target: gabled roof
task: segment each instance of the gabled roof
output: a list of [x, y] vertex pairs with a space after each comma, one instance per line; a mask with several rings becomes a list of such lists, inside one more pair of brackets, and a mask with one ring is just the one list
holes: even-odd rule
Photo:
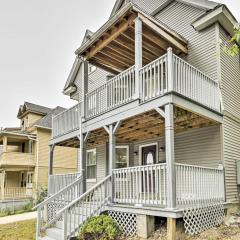
[[52, 117], [59, 114], [60, 113], [66, 110], [65, 108], [59, 106], [53, 109], [44, 117], [37, 121], [37, 122], [33, 125], [37, 127], [51, 129], [52, 127]]
[[20, 118], [25, 114], [30, 112], [35, 113], [40, 115], [44, 115], [43, 116], [47, 114], [51, 111], [51, 108], [50, 108], [43, 106], [27, 102], [24, 102], [24, 104], [20, 106], [18, 112], [17, 117]]
[[222, 4], [220, 5], [219, 5], [210, 11], [207, 12], [203, 15], [198, 18], [192, 25], [197, 31], [200, 31], [210, 26], [214, 23], [217, 22], [232, 36], [234, 35], [234, 26], [238, 23], [236, 19], [227, 7], [226, 5]]
[[[218, 3], [212, 1], [206, 0], [176, 0], [176, 1], [184, 3], [188, 5], [195, 6], [195, 7], [203, 9], [208, 10], [215, 8], [218, 4]], [[126, 3], [130, 2], [140, 7], [141, 3], [141, 1], [147, 1], [145, 0], [116, 0], [116, 1], [111, 13], [110, 18], [114, 16]], [[163, 5], [165, 6], [169, 4], [175, 0], [166, 0], [168, 1], [163, 1]], [[157, 9], [154, 10], [154, 11], [149, 14], [154, 15], [156, 15], [153, 13], [155, 13]], [[162, 6], [158, 7], [161, 8], [161, 7]]]
[[[75, 85], [75, 79], [81, 65], [82, 61], [78, 56], [75, 59], [75, 60], [71, 69], [70, 73], [68, 77], [65, 85], [63, 91], [64, 94], [69, 96], [70, 95], [74, 93], [77, 89]], [[93, 33], [91, 30], [87, 29], [84, 36], [83, 40], [81, 44], [81, 46], [87, 42], [89, 40], [90, 40]]]

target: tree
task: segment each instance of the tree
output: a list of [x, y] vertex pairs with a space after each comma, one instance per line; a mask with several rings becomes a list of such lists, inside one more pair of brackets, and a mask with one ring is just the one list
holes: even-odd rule
[[240, 45], [239, 47], [240, 41], [240, 23], [238, 24], [234, 27], [234, 29], [235, 33], [233, 37], [231, 38], [230, 43], [232, 43], [230, 48], [226, 42], [225, 45], [223, 49], [225, 52], [232, 56], [236, 56], [239, 53], [240, 49]]

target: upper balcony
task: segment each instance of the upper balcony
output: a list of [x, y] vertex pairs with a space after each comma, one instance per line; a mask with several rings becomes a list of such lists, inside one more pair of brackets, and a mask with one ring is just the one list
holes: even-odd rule
[[[184, 98], [194, 102], [214, 112], [221, 112], [221, 96], [219, 84], [208, 76], [177, 56], [170, 53], [164, 55], [145, 66], [138, 71], [140, 82], [139, 105], [142, 105], [155, 99], [160, 98], [170, 93], [174, 93]], [[107, 112], [111, 111], [136, 100], [136, 74], [135, 67], [133, 66], [110, 80], [106, 83], [98, 88], [90, 92], [85, 95], [85, 120], [89, 120]], [[79, 129], [79, 125], [82, 103], [80, 103], [75, 106], [58, 115], [53, 118], [53, 139]]]
[[34, 155], [30, 153], [12, 152], [2, 152], [4, 153], [0, 154], [0, 167], [11, 167], [15, 166], [24, 167], [34, 167], [35, 165]]
[[[221, 113], [221, 95], [218, 83], [202, 72], [182, 59], [188, 54], [187, 47], [188, 43], [185, 39], [150, 16], [130, 4], [126, 4], [118, 13], [105, 24], [92, 36], [90, 40], [83, 44], [75, 53], [84, 60], [82, 69], [83, 83], [83, 101], [72, 108], [58, 115], [53, 118], [53, 138], [55, 139], [67, 134], [74, 132], [79, 129], [79, 125], [82, 117], [86, 125], [88, 123], [94, 124], [101, 121], [103, 114], [107, 118], [124, 110], [131, 111], [130, 105], [136, 107], [140, 107], [145, 111], [154, 106], [151, 103], [157, 100], [165, 98], [168, 102], [173, 101], [171, 97], [173, 95], [190, 102], [198, 105], [212, 112], [217, 113]], [[88, 62], [96, 66], [115, 74], [115, 76], [100, 87], [88, 92], [88, 76], [86, 66]], [[176, 104], [181, 105], [180, 101]]]

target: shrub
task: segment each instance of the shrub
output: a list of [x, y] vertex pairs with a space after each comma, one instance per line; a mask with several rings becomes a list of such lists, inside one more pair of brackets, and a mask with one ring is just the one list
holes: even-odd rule
[[119, 236], [120, 232], [116, 222], [110, 217], [105, 215], [101, 215], [99, 216], [93, 217], [86, 221], [86, 222], [82, 227], [80, 230], [80, 234], [79, 239], [82, 240], [115, 240]]
[[36, 204], [38, 204], [44, 201], [48, 195], [48, 189], [46, 188], [41, 188], [38, 192], [37, 197]]

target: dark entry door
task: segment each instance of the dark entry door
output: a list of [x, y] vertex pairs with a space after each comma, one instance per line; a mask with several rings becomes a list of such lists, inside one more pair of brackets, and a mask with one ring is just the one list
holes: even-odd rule
[[149, 165], [156, 164], [157, 160], [156, 162], [156, 145], [150, 145], [152, 146], [147, 146], [142, 148], [142, 165]]
[[[147, 193], [148, 198], [151, 198], [155, 191], [155, 171], [149, 170], [145, 170], [143, 175], [142, 176], [142, 190], [146, 195]], [[157, 158], [156, 145], [150, 145], [152, 146], [147, 146], [142, 148], [142, 165], [152, 165], [157, 163]]]

